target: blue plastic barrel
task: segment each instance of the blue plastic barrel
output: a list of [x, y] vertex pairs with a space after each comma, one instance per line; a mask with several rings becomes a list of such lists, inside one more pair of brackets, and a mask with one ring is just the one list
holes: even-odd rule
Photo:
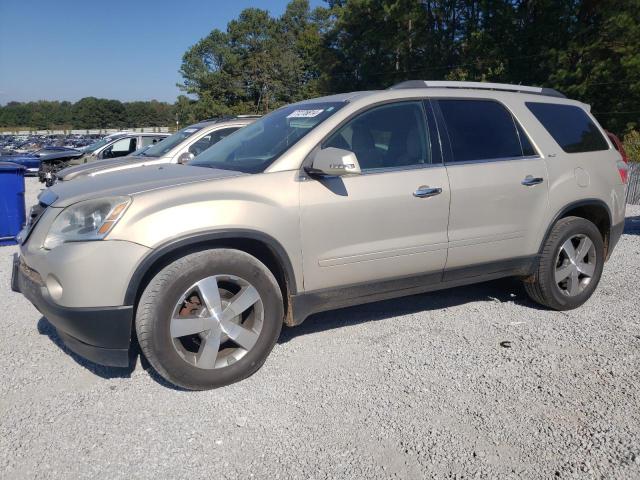
[[16, 237], [19, 233], [25, 223], [25, 201], [24, 194], [25, 190], [24, 177], [24, 167], [15, 163], [5, 162], [0, 162], [0, 246], [7, 245], [12, 245], [17, 243]]

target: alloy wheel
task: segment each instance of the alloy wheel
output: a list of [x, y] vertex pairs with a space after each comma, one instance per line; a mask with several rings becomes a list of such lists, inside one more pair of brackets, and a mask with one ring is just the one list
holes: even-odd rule
[[556, 261], [555, 268], [555, 283], [563, 294], [569, 296], [576, 296], [583, 292], [585, 288], [589, 285], [596, 269], [597, 256], [595, 247], [590, 238], [583, 234], [570, 236], [560, 247]]
[[223, 274], [208, 277], [197, 282], [184, 292], [175, 305], [170, 322], [170, 333], [174, 347], [183, 360], [198, 368], [207, 369], [217, 369], [231, 365], [239, 360], [249, 352], [257, 342], [264, 323], [264, 306], [258, 290], [248, 281], [237, 276]]

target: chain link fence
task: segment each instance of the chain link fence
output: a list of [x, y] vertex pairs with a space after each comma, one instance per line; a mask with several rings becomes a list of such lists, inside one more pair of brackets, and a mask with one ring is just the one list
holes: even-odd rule
[[636, 205], [640, 204], [640, 163], [629, 163], [628, 182], [627, 203]]

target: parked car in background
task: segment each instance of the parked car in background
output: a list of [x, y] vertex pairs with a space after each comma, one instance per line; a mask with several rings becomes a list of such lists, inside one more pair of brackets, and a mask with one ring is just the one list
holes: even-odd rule
[[586, 106], [551, 89], [490, 83], [410, 81], [383, 91], [355, 92], [314, 99], [282, 107], [210, 147], [185, 166], [161, 165], [109, 173], [88, 181], [62, 182], [43, 192], [22, 235], [19, 255], [14, 258], [12, 288], [21, 292], [49, 319], [70, 349], [99, 363], [127, 366], [134, 328], [143, 354], [164, 378], [187, 389], [216, 388], [245, 378], [261, 367], [278, 339], [282, 325], [296, 326], [313, 312], [511, 276], [519, 277], [532, 301], [557, 311], [578, 308], [591, 297], [624, 228], [626, 182], [618, 170], [621, 157]]
[[148, 133], [121, 132], [108, 136], [84, 148], [81, 157], [60, 158], [42, 161], [40, 169], [38, 173], [40, 181], [50, 186], [55, 182], [56, 174], [61, 170], [70, 166], [77, 165], [84, 165], [99, 160], [114, 159], [127, 156], [131, 154], [137, 150], [159, 142], [170, 135], [167, 133]]
[[135, 152], [131, 155], [114, 161], [99, 161], [85, 165], [71, 166], [60, 171], [56, 175], [56, 181], [67, 181], [78, 178], [103, 174], [125, 169], [149, 165], [171, 163], [175, 164], [184, 163], [192, 159], [222, 139], [239, 129], [250, 124], [261, 116], [255, 115], [242, 115], [240, 116], [228, 117], [206, 120], [182, 129], [169, 137], [146, 149]]
[[22, 165], [25, 169], [25, 173], [31, 175], [37, 175], [42, 161], [54, 161], [57, 159], [70, 159], [80, 157], [83, 153], [79, 150], [63, 147], [48, 146], [32, 152], [24, 153], [15, 153], [0, 156], [0, 162], [10, 162]]

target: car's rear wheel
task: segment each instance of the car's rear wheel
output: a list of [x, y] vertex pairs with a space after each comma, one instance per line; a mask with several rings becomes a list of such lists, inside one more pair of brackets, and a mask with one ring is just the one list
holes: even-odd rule
[[159, 374], [172, 383], [188, 389], [199, 390], [220, 387], [246, 378], [259, 369], [271, 351], [279, 335], [283, 321], [283, 305], [281, 292], [276, 280], [267, 267], [254, 257], [244, 252], [230, 249], [216, 249], [189, 254], [168, 265], [155, 275], [141, 296], [136, 315], [136, 329], [141, 349], [149, 362]]
[[542, 251], [536, 271], [533, 276], [524, 280], [525, 289], [532, 300], [550, 308], [558, 310], [567, 310], [579, 307], [590, 298], [598, 284], [601, 276], [604, 262], [604, 244], [601, 233], [593, 223], [585, 219], [577, 217], [567, 217], [560, 220], [554, 225]]

